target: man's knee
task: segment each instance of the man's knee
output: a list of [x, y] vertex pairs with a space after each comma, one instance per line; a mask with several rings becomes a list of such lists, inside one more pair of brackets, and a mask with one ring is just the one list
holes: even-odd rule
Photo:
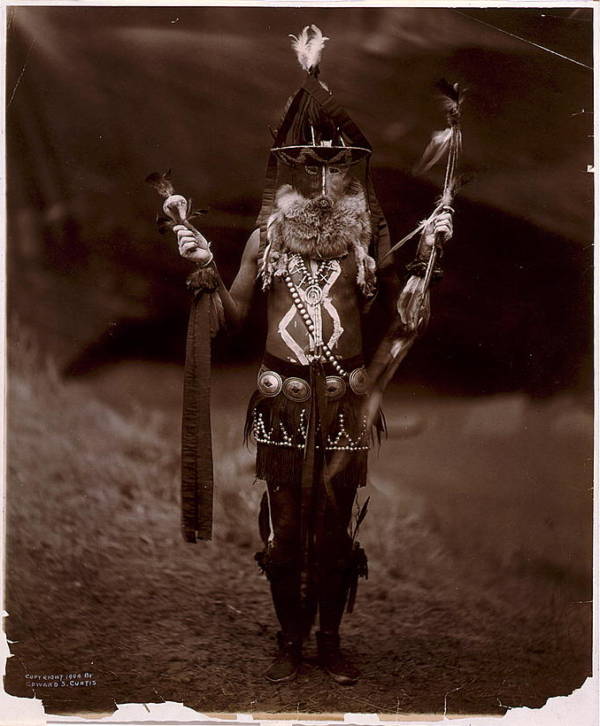
[[271, 582], [293, 573], [299, 571], [300, 560], [299, 543], [296, 538], [276, 537], [267, 542], [264, 549], [256, 554], [255, 558], [260, 568]]
[[351, 537], [345, 532], [341, 532], [335, 533], [330, 530], [318, 539], [317, 554], [317, 558], [321, 571], [334, 573], [347, 571], [351, 567], [353, 544]]

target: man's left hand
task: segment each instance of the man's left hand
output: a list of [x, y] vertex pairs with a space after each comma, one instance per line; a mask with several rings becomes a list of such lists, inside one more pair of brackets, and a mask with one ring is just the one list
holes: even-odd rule
[[452, 237], [453, 231], [452, 215], [450, 211], [443, 211], [435, 217], [431, 224], [431, 231], [434, 236], [441, 235], [443, 242], [447, 242]]
[[443, 244], [452, 237], [453, 230], [452, 215], [451, 211], [443, 211], [435, 216], [424, 229], [419, 244], [417, 258], [423, 260], [428, 259], [436, 242], [436, 236], [439, 231]]

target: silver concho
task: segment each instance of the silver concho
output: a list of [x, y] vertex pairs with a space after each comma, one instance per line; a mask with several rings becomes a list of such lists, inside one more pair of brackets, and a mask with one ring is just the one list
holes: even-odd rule
[[290, 400], [298, 402], [305, 402], [311, 397], [311, 391], [309, 383], [301, 378], [295, 377], [287, 377], [283, 384], [283, 393]]
[[261, 394], [267, 397], [273, 397], [279, 394], [282, 389], [282, 378], [277, 372], [268, 370], [263, 370], [258, 374], [257, 385], [258, 389]]
[[311, 306], [316, 306], [321, 302], [322, 298], [322, 291], [318, 284], [312, 284], [307, 287], [305, 291], [305, 295], [306, 303]]
[[346, 382], [339, 376], [331, 375], [326, 377], [326, 395], [329, 400], [338, 400], [346, 393]]
[[369, 382], [366, 370], [364, 367], [354, 369], [349, 375], [349, 384], [352, 391], [357, 395], [364, 395], [368, 392]]

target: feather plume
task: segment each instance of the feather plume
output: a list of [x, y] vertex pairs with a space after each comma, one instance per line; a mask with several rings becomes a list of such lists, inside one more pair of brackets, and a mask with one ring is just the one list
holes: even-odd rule
[[163, 173], [157, 172], [152, 173], [146, 177], [145, 181], [158, 191], [159, 195], [165, 199], [175, 193], [171, 179], [171, 169]]
[[356, 519], [356, 523], [354, 529], [352, 533], [352, 539], [355, 540], [358, 533], [360, 527], [367, 513], [370, 499], [370, 496], [368, 496], [362, 507], [358, 513]]
[[462, 103], [464, 94], [458, 83], [452, 84], [445, 79], [441, 79], [437, 84], [437, 88], [441, 92], [442, 96], [443, 105], [448, 117], [448, 121], [450, 125], [457, 124], [460, 119], [460, 107]]
[[291, 34], [289, 36], [292, 40], [292, 47], [296, 54], [299, 63], [303, 69], [309, 72], [310, 68], [308, 64], [309, 52], [309, 26], [305, 26], [302, 31], [298, 36]]
[[323, 35], [322, 32], [316, 25], [312, 24], [311, 26], [305, 26], [300, 34], [297, 36], [290, 34], [289, 38], [292, 38], [292, 47], [296, 53], [300, 65], [307, 73], [315, 75], [318, 71], [321, 56], [325, 43], [329, 38]]
[[450, 147], [452, 136], [452, 131], [450, 127], [441, 131], [434, 132], [434, 133], [420, 160], [414, 170], [414, 174], [419, 174], [424, 173], [433, 167], [441, 158]]
[[[453, 84], [442, 78], [437, 84], [437, 88], [441, 92], [443, 105], [446, 112], [448, 127], [444, 130], [435, 132], [432, 137], [420, 160], [413, 171], [417, 174], [423, 173], [431, 169], [449, 150], [454, 159], [460, 155], [462, 142], [460, 127], [460, 114], [464, 93], [457, 82]], [[454, 168], [450, 170], [454, 175]]]
[[420, 221], [419, 225], [406, 235], [398, 242], [393, 245], [386, 253], [383, 258], [384, 259], [394, 252], [401, 248], [405, 243], [411, 239], [418, 233], [422, 231], [428, 222], [430, 220], [425, 220], [421, 222]]

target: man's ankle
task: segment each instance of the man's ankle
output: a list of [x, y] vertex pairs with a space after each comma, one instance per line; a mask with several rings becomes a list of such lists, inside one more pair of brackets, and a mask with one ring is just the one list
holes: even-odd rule
[[354, 685], [360, 677], [360, 673], [350, 661], [342, 655], [340, 648], [340, 638], [338, 632], [334, 631], [326, 631], [320, 630], [316, 634], [319, 658], [319, 662], [321, 666], [336, 683], [343, 685]]
[[280, 683], [293, 680], [297, 675], [302, 659], [302, 639], [298, 636], [294, 634], [285, 633], [281, 631], [277, 633], [278, 654], [265, 673], [265, 678], [273, 683]]

